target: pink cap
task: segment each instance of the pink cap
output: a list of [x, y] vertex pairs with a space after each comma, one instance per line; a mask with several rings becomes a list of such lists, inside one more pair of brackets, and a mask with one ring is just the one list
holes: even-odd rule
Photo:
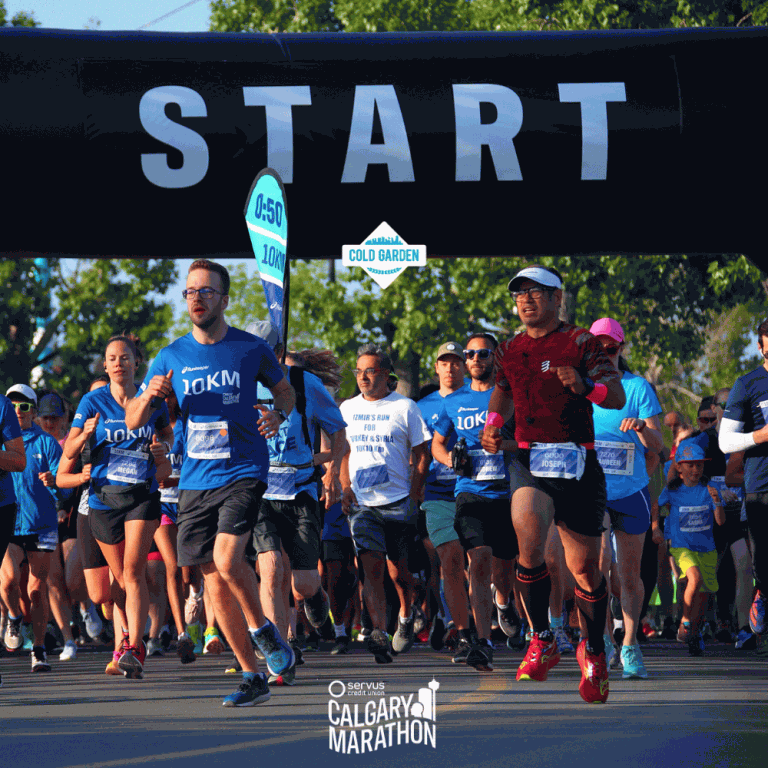
[[620, 343], [624, 343], [624, 333], [622, 327], [616, 320], [609, 318], [601, 318], [594, 322], [589, 331], [595, 336], [600, 336], [604, 335], [609, 337]]

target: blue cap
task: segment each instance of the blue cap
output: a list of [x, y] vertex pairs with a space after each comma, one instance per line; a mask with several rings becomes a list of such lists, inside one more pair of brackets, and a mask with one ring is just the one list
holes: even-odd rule
[[680, 443], [675, 454], [675, 461], [678, 462], [706, 460], [703, 448], [695, 442], [687, 440]]

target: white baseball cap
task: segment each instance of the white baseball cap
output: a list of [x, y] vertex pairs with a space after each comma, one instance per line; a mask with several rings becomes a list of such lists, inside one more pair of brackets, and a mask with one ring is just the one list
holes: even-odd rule
[[9, 388], [5, 396], [9, 396], [13, 393], [17, 393], [23, 396], [27, 400], [33, 402], [36, 407], [38, 403], [37, 396], [32, 388], [25, 384], [15, 384]]

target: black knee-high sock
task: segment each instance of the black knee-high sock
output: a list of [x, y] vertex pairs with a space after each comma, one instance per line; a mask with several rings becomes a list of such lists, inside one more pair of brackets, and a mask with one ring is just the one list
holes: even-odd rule
[[587, 592], [576, 586], [575, 591], [575, 602], [586, 623], [589, 646], [593, 652], [599, 654], [605, 652], [605, 646], [603, 638], [607, 613], [608, 597], [606, 579], [602, 578], [601, 583], [594, 592]]
[[549, 630], [549, 619], [548, 612], [551, 587], [551, 581], [546, 562], [539, 567], [532, 569], [526, 569], [517, 563], [516, 572], [521, 597], [529, 615], [533, 626], [533, 631], [538, 634]]

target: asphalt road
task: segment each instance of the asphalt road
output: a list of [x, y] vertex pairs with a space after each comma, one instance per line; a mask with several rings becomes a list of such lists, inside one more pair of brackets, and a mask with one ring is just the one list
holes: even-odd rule
[[[222, 698], [236, 689], [239, 678], [223, 675], [231, 655], [199, 658], [195, 664], [183, 667], [175, 655], [149, 659], [141, 682], [104, 675], [109, 656], [104, 650], [82, 649], [74, 661], [61, 662], [53, 655], [51, 673], [31, 674], [28, 654], [0, 659], [4, 765], [10, 768], [74, 766], [161, 766], [165, 768], [204, 766], [283, 768], [351, 765], [440, 767], [449, 766], [539, 766], [575, 768], [601, 766], [766, 766], [768, 762], [768, 661], [726, 645], [712, 644], [703, 658], [690, 658], [684, 645], [654, 640], [644, 651], [650, 679], [625, 681], [612, 669], [610, 697], [606, 705], [586, 705], [578, 695], [579, 670], [574, 656], [564, 657], [545, 683], [517, 683], [514, 675], [523, 653], [497, 649], [495, 673], [481, 673], [451, 664], [448, 654], [417, 647], [388, 666], [379, 666], [357, 642], [349, 656], [333, 657], [326, 651], [307, 653], [293, 688], [273, 688], [272, 700], [253, 708], [223, 709]], [[330, 749], [329, 717], [341, 718], [345, 704], [364, 721], [366, 707], [376, 721], [370, 725], [372, 751], [339, 753]], [[433, 678], [439, 683], [435, 721], [404, 716], [406, 706], [393, 707], [402, 695], [411, 706]], [[424, 738], [432, 727], [436, 746], [411, 743], [411, 738]], [[367, 695], [351, 695], [349, 684], [359, 683]], [[365, 727], [354, 727], [360, 749]], [[408, 725], [408, 742], [397, 744]]]

